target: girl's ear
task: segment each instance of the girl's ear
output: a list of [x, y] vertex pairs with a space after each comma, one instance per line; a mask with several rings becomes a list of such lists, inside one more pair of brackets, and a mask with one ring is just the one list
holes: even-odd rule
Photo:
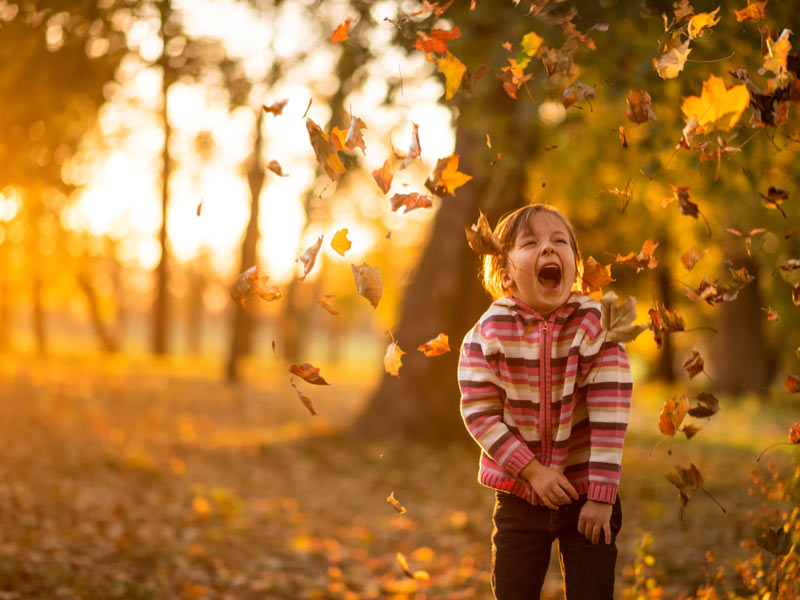
[[513, 289], [514, 281], [509, 272], [506, 268], [500, 268], [500, 279], [502, 286], [505, 291], [509, 291]]

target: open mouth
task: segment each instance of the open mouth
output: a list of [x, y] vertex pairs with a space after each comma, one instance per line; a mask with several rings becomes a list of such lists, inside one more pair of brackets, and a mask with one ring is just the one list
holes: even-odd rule
[[538, 272], [538, 280], [544, 287], [553, 288], [557, 287], [560, 283], [561, 279], [561, 270], [559, 266], [555, 264], [547, 264]]

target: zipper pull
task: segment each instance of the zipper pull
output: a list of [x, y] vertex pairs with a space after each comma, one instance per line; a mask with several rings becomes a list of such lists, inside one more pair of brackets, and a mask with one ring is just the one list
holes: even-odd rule
[[543, 331], [546, 335], [548, 332], [548, 322], [544, 322], [543, 325]]

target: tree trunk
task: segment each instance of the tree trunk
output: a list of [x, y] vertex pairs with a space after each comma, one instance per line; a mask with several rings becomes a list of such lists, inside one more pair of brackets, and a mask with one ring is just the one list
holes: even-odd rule
[[189, 289], [188, 296], [186, 300], [186, 319], [185, 324], [186, 328], [185, 339], [187, 352], [194, 355], [198, 355], [201, 351], [201, 343], [203, 327], [204, 307], [203, 295], [206, 288], [206, 282], [204, 273], [198, 267], [191, 267], [187, 274], [189, 281]]
[[10, 344], [10, 288], [8, 280], [8, 253], [7, 248], [9, 243], [6, 237], [0, 244], [0, 351], [8, 349]]
[[100, 313], [99, 304], [95, 290], [86, 274], [80, 274], [77, 278], [78, 283], [86, 298], [93, 327], [103, 350], [109, 353], [114, 353], [118, 349], [117, 344], [112, 335], [110, 335]]
[[[256, 137], [248, 171], [248, 181], [251, 198], [251, 212], [244, 240], [241, 247], [240, 266], [240, 273], [257, 263], [256, 251], [259, 234], [258, 226], [259, 210], [259, 199], [264, 180], [264, 171], [262, 153], [263, 137], [262, 133], [263, 111], [259, 110], [256, 123]], [[234, 303], [234, 312], [226, 374], [228, 381], [235, 381], [239, 379], [239, 358], [250, 351], [253, 322], [253, 317], [247, 313], [247, 308], [238, 303]]]
[[47, 341], [45, 323], [45, 315], [42, 301], [43, 285], [43, 279], [40, 270], [40, 258], [38, 255], [38, 250], [34, 250], [34, 262], [32, 285], [32, 316], [34, 333], [37, 351], [41, 355], [47, 354]]
[[[673, 383], [676, 378], [674, 363], [674, 346], [670, 333], [661, 333], [662, 345], [658, 356], [658, 360], [652, 365], [651, 369], [650, 378], [654, 378], [669, 383]], [[669, 310], [673, 310], [672, 301], [672, 272], [668, 265], [663, 264], [658, 266], [656, 274], [655, 274], [659, 300], [664, 307]]]

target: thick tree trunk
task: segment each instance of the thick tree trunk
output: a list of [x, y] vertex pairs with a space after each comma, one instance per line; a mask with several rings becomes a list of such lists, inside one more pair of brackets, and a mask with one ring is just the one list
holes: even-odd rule
[[[661, 334], [662, 344], [657, 360], [651, 366], [651, 370], [650, 377], [669, 383], [673, 383], [676, 378], [674, 363], [675, 354], [671, 334], [666, 333]], [[658, 291], [659, 301], [663, 306], [669, 310], [673, 311], [672, 292], [672, 272], [668, 265], [660, 265], [657, 269], [655, 276], [656, 280], [656, 287]]]
[[[240, 263], [240, 273], [257, 263], [256, 251], [259, 234], [258, 225], [260, 195], [264, 180], [264, 167], [261, 159], [263, 140], [262, 130], [263, 112], [259, 110], [256, 123], [256, 137], [248, 171], [248, 181], [251, 198], [251, 206], [250, 217], [241, 250]], [[253, 322], [253, 317], [247, 313], [247, 308], [238, 303], [234, 303], [234, 313], [228, 359], [226, 370], [226, 376], [229, 381], [236, 381], [239, 377], [239, 358], [250, 351]]]

